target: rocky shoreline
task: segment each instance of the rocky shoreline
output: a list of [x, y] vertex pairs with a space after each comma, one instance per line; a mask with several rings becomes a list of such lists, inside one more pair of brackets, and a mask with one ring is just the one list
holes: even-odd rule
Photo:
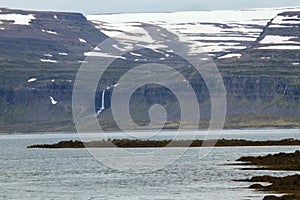
[[246, 163], [247, 165], [251, 165], [262, 166], [254, 169], [272, 170], [276, 170], [295, 171], [300, 171], [300, 151], [297, 151], [293, 153], [283, 153], [275, 154], [273, 155], [269, 154], [265, 156], [251, 157], [253, 156], [246, 157], [242, 157], [236, 161], [241, 161]]
[[[184, 147], [188, 146], [195, 147], [209, 146], [222, 147], [247, 146], [300, 146], [300, 140], [290, 139], [286, 139], [275, 141], [258, 141], [236, 140], [228, 140], [224, 139], [216, 140], [193, 140], [195, 141], [187, 140], [180, 140], [176, 141], [168, 140], [139, 140], [119, 139], [109, 140], [91, 141], [92, 142], [72, 141], [74, 140], [64, 141], [54, 144], [37, 144], [28, 146], [27, 148], [150, 148], [173, 147]], [[239, 180], [234, 180], [237, 181], [249, 182], [254, 183], [248, 188], [260, 191], [272, 192], [283, 195], [279, 197], [274, 195], [265, 196], [263, 200], [300, 200], [300, 175], [296, 174], [295, 175], [283, 177], [261, 176], [253, 177], [249, 179]], [[296, 151], [293, 153], [280, 153], [272, 155], [260, 156], [255, 157], [253, 156], [242, 157], [237, 160], [243, 162], [235, 165], [250, 165], [259, 166], [256, 168], [242, 168], [242, 170], [273, 170], [296, 171], [300, 171], [300, 151]], [[259, 184], [263, 182], [271, 184], [265, 185]]]
[[[290, 139], [262, 141], [252, 141], [232, 139], [232, 140], [223, 139], [217, 140], [179, 140], [175, 141], [169, 140], [138, 140], [120, 139], [116, 139], [112, 140], [108, 139], [108, 140], [93, 141], [89, 142], [75, 141], [72, 140], [68, 141], [62, 141], [58, 143], [54, 144], [36, 144], [28, 146], [27, 148], [151, 148], [174, 147], [188, 147], [186, 146], [195, 147], [223, 147], [246, 146], [300, 146], [300, 140]], [[247, 161], [247, 159], [242, 158], [244, 159], [239, 161]]]
[[[248, 188], [255, 189], [261, 191], [275, 192], [276, 193], [284, 195], [280, 197], [273, 195], [266, 196], [263, 200], [300, 200], [300, 175], [299, 174], [283, 177], [262, 176], [252, 177], [251, 179], [241, 180], [238, 181], [244, 181], [254, 183]], [[261, 169], [268, 170], [275, 170], [296, 171], [300, 171], [300, 151], [296, 151], [293, 153], [282, 153], [271, 155], [253, 157], [253, 156], [246, 157], [242, 157], [236, 161], [241, 161], [245, 162], [245, 164], [249, 165], [253, 165], [260, 166], [259, 168], [255, 168], [256, 171]], [[271, 183], [269, 185], [262, 185], [257, 182]], [[249, 168], [244, 168], [244, 170], [249, 170]]]

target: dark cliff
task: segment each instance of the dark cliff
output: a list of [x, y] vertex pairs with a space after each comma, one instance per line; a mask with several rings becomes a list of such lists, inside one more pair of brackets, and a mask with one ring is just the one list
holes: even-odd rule
[[[83, 15], [74, 13], [64, 13], [25, 11], [2, 9], [0, 14], [34, 15], [28, 25], [19, 25], [10, 20], [2, 21], [0, 33], [0, 82], [0, 126], [2, 132], [25, 131], [41, 131], [74, 130], [72, 114], [72, 95], [73, 85], [77, 70], [84, 59], [84, 53], [90, 51], [108, 37], [93, 26]], [[221, 72], [227, 92], [228, 110], [227, 120], [225, 125], [229, 128], [274, 126], [275, 127], [290, 127], [299, 126], [300, 108], [300, 53], [299, 44], [295, 43], [300, 41], [299, 23], [288, 24], [275, 24], [271, 20], [259, 38], [245, 49], [238, 52], [243, 55], [239, 58], [214, 59]], [[133, 118], [138, 122], [145, 123], [148, 119], [148, 108], [155, 103], [163, 104], [168, 112], [168, 119], [172, 128], [176, 127], [179, 116], [179, 107], [173, 94], [166, 89], [153, 86], [142, 88], [135, 92], [132, 98], [131, 106]], [[191, 74], [189, 78], [199, 99], [201, 116], [203, 121], [202, 127], [206, 127], [210, 116], [210, 101], [208, 91], [203, 79], [195, 79]], [[142, 54], [146, 56], [147, 60], [171, 65], [178, 69], [185, 70], [187, 63], [174, 56], [161, 61], [157, 53], [150, 50], [143, 50]], [[133, 66], [144, 62], [135, 63], [132, 55], [126, 55], [127, 60], [118, 59], [113, 63], [114, 70], [124, 70], [121, 66]], [[100, 84], [96, 97], [96, 110], [101, 107], [102, 90], [116, 82], [114, 75], [107, 78], [107, 83]], [[262, 42], [268, 35], [292, 37], [276, 48], [269, 47], [276, 45]], [[109, 108], [100, 117], [105, 127], [114, 129], [114, 125]], [[300, 12], [282, 13], [278, 16], [297, 16], [286, 20], [282, 19], [281, 22], [292, 21], [299, 21]], [[110, 106], [111, 89], [106, 92], [105, 103], [105, 109]], [[296, 48], [288, 48], [292, 46]]]
[[[102, 41], [108, 37], [96, 29], [82, 14], [74, 13], [49, 12], [26, 11], [5, 9], [2, 8], [0, 15], [1, 22], [0, 39], [0, 83], [0, 109], [1, 113], [0, 118], [0, 125], [2, 130], [6, 131], [31, 130], [35, 130], [34, 126], [27, 128], [22, 123], [28, 124], [43, 123], [39, 130], [55, 129], [55, 126], [65, 125], [72, 122], [71, 103], [71, 98], [73, 83], [78, 69], [81, 63], [85, 58], [83, 53], [89, 51]], [[22, 20], [16, 21], [12, 20], [15, 18]], [[20, 127], [15, 128], [19, 123]], [[4, 18], [10, 20], [1, 20]]]

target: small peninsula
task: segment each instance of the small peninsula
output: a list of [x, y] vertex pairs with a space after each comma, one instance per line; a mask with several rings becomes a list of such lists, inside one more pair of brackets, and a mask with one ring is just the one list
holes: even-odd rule
[[87, 142], [77, 141], [69, 140], [71, 141], [62, 141], [58, 143], [54, 144], [36, 144], [28, 146], [27, 148], [148, 148], [177, 147], [188, 147], [186, 146], [193, 147], [221, 147], [244, 146], [300, 146], [300, 140], [292, 139], [275, 140], [261, 141], [250, 141], [239, 139], [221, 139], [217, 140], [213, 139], [209, 140], [152, 140], [141, 140], [135, 139], [137, 140], [123, 139], [115, 139], [111, 140], [109, 139], [107, 140], [103, 140]]

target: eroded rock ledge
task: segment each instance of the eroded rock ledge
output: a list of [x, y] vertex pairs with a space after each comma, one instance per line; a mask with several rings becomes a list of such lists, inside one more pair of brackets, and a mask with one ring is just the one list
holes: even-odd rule
[[247, 157], [242, 157], [236, 161], [241, 161], [245, 162], [250, 165], [263, 166], [255, 169], [275, 170], [286, 170], [284, 171], [290, 170], [295, 171], [299, 170], [300, 172], [300, 151], [297, 151], [293, 153], [283, 153], [275, 154], [273, 155], [269, 154], [265, 156], [261, 156], [255, 157], [251, 156]]
[[[282, 177], [262, 176], [254, 177], [250, 179], [242, 180], [238, 180], [241, 181], [252, 182], [253, 184], [248, 188], [255, 189], [261, 191], [266, 191], [278, 193], [284, 195], [279, 197], [274, 195], [265, 196], [263, 200], [300, 200], [300, 174], [296, 174], [290, 176]], [[264, 156], [253, 157], [253, 156], [246, 157], [242, 157], [236, 161], [242, 161], [249, 165], [255, 165], [261, 167], [256, 169], [273, 170], [298, 171], [300, 171], [300, 151], [296, 151], [293, 153], [282, 153], [271, 155], [271, 154]], [[260, 184], [261, 182], [270, 183], [270, 185], [264, 185]]]

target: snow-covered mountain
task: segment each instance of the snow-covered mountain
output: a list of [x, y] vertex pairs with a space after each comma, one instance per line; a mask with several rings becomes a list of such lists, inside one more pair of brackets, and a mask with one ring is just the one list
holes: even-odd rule
[[[213, 59], [220, 71], [227, 91], [228, 108], [226, 127], [269, 126], [299, 126], [300, 101], [300, 7], [296, 8], [285, 8], [255, 9], [235, 11], [203, 11], [164, 13], [148, 13], [91, 15], [86, 17], [79, 13], [44, 12], [15, 10], [0, 8], [0, 131], [18, 131], [73, 130], [72, 107], [72, 90], [77, 71], [82, 63], [92, 63], [90, 57], [97, 57], [97, 61], [103, 61], [105, 57], [114, 61], [96, 91], [96, 105], [88, 105], [86, 110], [97, 111], [102, 121], [108, 129], [116, 129], [110, 114], [110, 96], [118, 80], [123, 73], [136, 66], [149, 63], [167, 64], [185, 75], [197, 93], [202, 117], [209, 119], [210, 97], [205, 84], [201, 78], [195, 77], [188, 63], [173, 51], [174, 45], [179, 44], [185, 47], [184, 52], [197, 59], [205, 51]], [[143, 87], [134, 93], [132, 108], [137, 121], [145, 122], [148, 118], [147, 108], [154, 104], [160, 104], [166, 107], [171, 124], [176, 124], [179, 109], [175, 98], [167, 89], [150, 87]], [[113, 39], [103, 48], [97, 46], [107, 39]], [[184, 83], [183, 79], [178, 79], [176, 83]], [[204, 63], [210, 58], [202, 57]], [[91, 71], [91, 76], [97, 75]]]
[[57, 64], [63, 63], [65, 65], [70, 62], [81, 64], [78, 62], [84, 60], [84, 52], [90, 50], [98, 43], [107, 37], [91, 25], [82, 14], [78, 13], [46, 12], [31, 11], [13, 10], [5, 8], [0, 8], [0, 39], [1, 59], [15, 62], [18, 60], [21, 62], [28, 62], [40, 65]]
[[[94, 23], [97, 28], [109, 36], [117, 40], [120, 44], [125, 45], [121, 48], [128, 49], [133, 48], [134, 44], [152, 49], [162, 48], [163, 49], [168, 49], [168, 47], [162, 45], [160, 41], [155, 40], [145, 29], [146, 24], [152, 24], [161, 27], [178, 35], [179, 42], [187, 42], [190, 48], [189, 53], [194, 54], [200, 53], [204, 51], [214, 57], [222, 56], [229, 53], [225, 58], [233, 56], [238, 56], [241, 54], [230, 54], [232, 52], [236, 52], [253, 44], [259, 37], [268, 23], [275, 17], [272, 23], [274, 28], [288, 24], [294, 23], [299, 19], [292, 16], [285, 18], [283, 15], [276, 17], [278, 14], [283, 12], [300, 10], [300, 7], [296, 8], [270, 8], [258, 9], [240, 10], [236, 11], [232, 10], [206, 11], [177, 12], [171, 13], [149, 13], [117, 14], [93, 15], [86, 16], [88, 20]], [[267, 41], [276, 43], [279, 39], [275, 37], [269, 37], [263, 42]]]
[[261, 38], [258, 42], [256, 49], [269, 50], [300, 50], [300, 40], [299, 36], [300, 28], [300, 10], [296, 11], [290, 11], [278, 14], [275, 18], [272, 19], [268, 25], [263, 33]]

